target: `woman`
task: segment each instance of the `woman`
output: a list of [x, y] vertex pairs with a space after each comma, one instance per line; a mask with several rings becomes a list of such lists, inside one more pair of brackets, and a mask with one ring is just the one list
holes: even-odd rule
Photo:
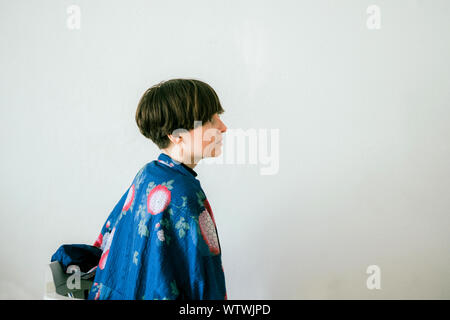
[[212, 210], [194, 170], [195, 166], [202, 158], [220, 156], [222, 135], [228, 129], [219, 117], [224, 111], [214, 90], [206, 83], [192, 79], [174, 79], [159, 83], [146, 91], [140, 100], [136, 114], [136, 121], [141, 133], [155, 143], [161, 151], [158, 159], [148, 163], [139, 171], [107, 219], [94, 245], [102, 249], [103, 253], [98, 265], [94, 282], [89, 294], [89, 299], [227, 299], [224, 272], [222, 265], [220, 244]]

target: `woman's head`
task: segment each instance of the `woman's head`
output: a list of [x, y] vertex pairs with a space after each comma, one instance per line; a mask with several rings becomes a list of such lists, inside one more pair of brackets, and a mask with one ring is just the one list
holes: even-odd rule
[[150, 139], [160, 148], [184, 163], [196, 163], [204, 157], [214, 157], [220, 155], [222, 135], [227, 128], [220, 118], [220, 114], [224, 112], [216, 93], [209, 85], [201, 81], [193, 79], [173, 79], [158, 83], [147, 90], [140, 99], [136, 113], [136, 121], [140, 131], [144, 136]]

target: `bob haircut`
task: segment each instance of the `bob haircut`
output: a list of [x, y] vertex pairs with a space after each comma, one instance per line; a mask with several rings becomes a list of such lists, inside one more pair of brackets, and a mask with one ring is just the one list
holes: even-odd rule
[[135, 117], [136, 123], [141, 133], [146, 137], [150, 139], [161, 149], [167, 148], [171, 142], [168, 135], [173, 133], [175, 129], [185, 129], [189, 131], [194, 129], [194, 121], [201, 121], [202, 125], [212, 120], [214, 114], [222, 114], [224, 111], [217, 95], [213, 88], [204, 82], [194, 79], [170, 79], [172, 80], [163, 81], [147, 89], [139, 101]]

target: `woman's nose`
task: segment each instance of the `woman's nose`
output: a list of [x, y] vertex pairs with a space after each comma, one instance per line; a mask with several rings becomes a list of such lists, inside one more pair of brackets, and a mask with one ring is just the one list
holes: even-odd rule
[[220, 127], [219, 130], [223, 133], [225, 133], [227, 131], [227, 127], [222, 120], [219, 119], [220, 123]]

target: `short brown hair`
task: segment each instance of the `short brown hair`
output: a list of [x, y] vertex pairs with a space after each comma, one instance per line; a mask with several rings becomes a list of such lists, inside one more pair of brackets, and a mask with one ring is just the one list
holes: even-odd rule
[[141, 133], [146, 137], [152, 140], [160, 149], [167, 148], [170, 144], [169, 134], [172, 134], [174, 130], [182, 128], [188, 130], [194, 129], [194, 121], [202, 121], [202, 124], [212, 120], [213, 115], [217, 113], [220, 114], [224, 112], [218, 97], [216, 93], [212, 87], [202, 81], [194, 79], [170, 79], [172, 80], [163, 81], [146, 90], [139, 102], [135, 117], [137, 125]]

